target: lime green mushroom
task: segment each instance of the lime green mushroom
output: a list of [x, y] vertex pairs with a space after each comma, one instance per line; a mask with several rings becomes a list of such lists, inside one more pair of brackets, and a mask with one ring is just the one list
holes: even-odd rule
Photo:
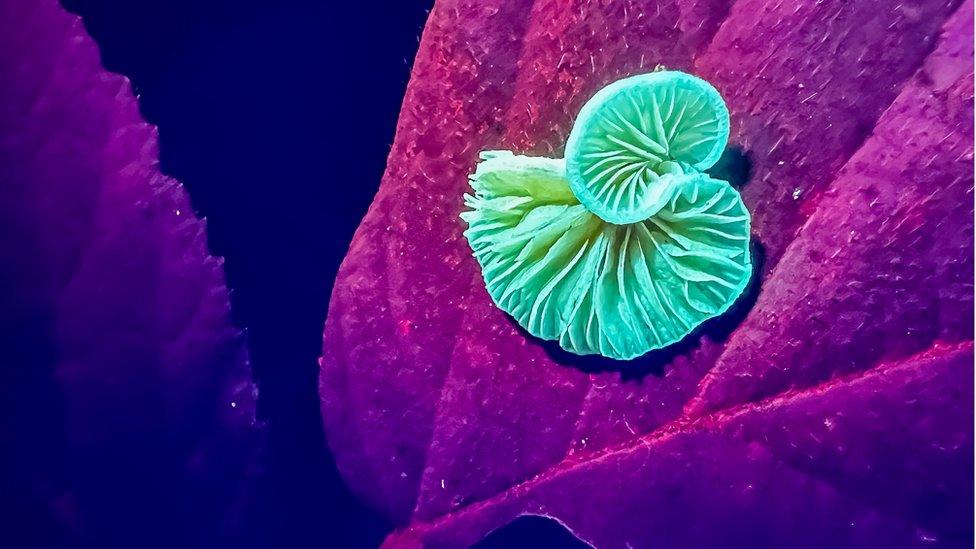
[[599, 91], [581, 109], [566, 145], [567, 176], [574, 192], [591, 211], [610, 223], [631, 223], [645, 219], [662, 207], [672, 186], [700, 171], [708, 169], [717, 161], [725, 147], [729, 132], [729, 114], [719, 94], [708, 82], [681, 72], [663, 71], [631, 77], [615, 82]]
[[470, 179], [474, 194], [464, 196], [469, 209], [460, 215], [470, 227], [464, 232], [482, 269], [488, 291], [497, 306], [511, 315], [533, 336], [558, 342], [564, 349], [579, 354], [598, 354], [617, 359], [629, 359], [677, 342], [706, 320], [724, 313], [744, 290], [752, 271], [749, 249], [750, 216], [735, 188], [701, 173], [720, 157], [728, 136], [728, 113], [718, 93], [704, 81], [682, 73], [665, 71], [623, 79], [601, 90], [584, 106], [568, 140], [566, 160], [516, 155], [507, 151], [486, 151]]

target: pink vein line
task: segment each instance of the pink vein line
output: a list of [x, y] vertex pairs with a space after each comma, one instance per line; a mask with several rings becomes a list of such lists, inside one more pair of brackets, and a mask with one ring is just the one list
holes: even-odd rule
[[416, 523], [398, 533], [409, 532], [416, 534], [434, 530], [457, 516], [475, 513], [484, 508], [491, 507], [516, 493], [529, 491], [539, 485], [568, 472], [643, 448], [647, 448], [667, 441], [679, 435], [699, 431], [715, 430], [726, 425], [748, 413], [761, 411], [782, 406], [803, 398], [825, 394], [837, 388], [907, 368], [920, 361], [936, 359], [973, 351], [973, 340], [952, 343], [936, 343], [927, 349], [903, 359], [880, 364], [870, 369], [844, 376], [839, 376], [819, 385], [785, 392], [761, 401], [746, 403], [716, 411], [710, 414], [693, 418], [682, 417], [649, 434], [615, 446], [573, 459], [564, 460], [548, 470], [530, 479], [512, 486], [496, 495], [453, 512], [447, 513], [431, 521]]

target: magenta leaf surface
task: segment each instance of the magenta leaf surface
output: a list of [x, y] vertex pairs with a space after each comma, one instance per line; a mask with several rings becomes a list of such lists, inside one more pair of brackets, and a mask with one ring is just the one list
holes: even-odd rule
[[[4, 444], [5, 495], [48, 518], [45, 524], [16, 524], [42, 539], [102, 546], [208, 546], [227, 538], [246, 488], [261, 433], [255, 423], [254, 390], [241, 335], [231, 324], [221, 262], [207, 254], [204, 223], [196, 219], [182, 185], [158, 172], [156, 130], [142, 120], [128, 81], [101, 68], [98, 50], [78, 19], [51, 0], [26, 2], [0, 2], [0, 182], [0, 316], [4, 330], [1, 434]], [[50, 397], [37, 402], [35, 393]]]
[[[790, 2], [698, 0], [595, 2], [474, 2], [439, 1], [425, 29], [383, 182], [340, 270], [326, 323], [321, 378], [322, 411], [328, 438], [344, 476], [355, 492], [400, 524], [387, 543], [465, 546], [524, 514], [548, 515], [597, 546], [895, 547], [972, 545], [973, 109], [972, 2], [928, 1], [907, 5], [879, 1]], [[594, 367], [559, 354], [523, 333], [491, 303], [456, 216], [479, 150], [498, 149], [558, 156], [580, 105], [602, 85], [660, 64], [697, 75], [715, 84], [730, 106], [733, 130], [729, 145], [749, 158], [751, 176], [740, 191], [754, 219], [753, 238], [766, 250], [757, 299], [743, 321], [727, 334], [695, 333], [672, 353], [649, 355], [643, 362]]]

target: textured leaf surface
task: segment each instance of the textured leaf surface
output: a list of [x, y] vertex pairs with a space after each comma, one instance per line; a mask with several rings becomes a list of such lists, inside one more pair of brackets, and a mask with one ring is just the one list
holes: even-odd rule
[[706, 319], [725, 312], [746, 286], [752, 271], [749, 247], [749, 217], [737, 192], [725, 182], [699, 175], [674, 183], [661, 210], [642, 222], [625, 225], [609, 224], [583, 206], [570, 189], [562, 160], [520, 156], [503, 151], [488, 151], [471, 179], [476, 195], [464, 197], [471, 210], [460, 215], [471, 225], [465, 234], [471, 244], [493, 301], [531, 334], [542, 339], [558, 341], [562, 348], [581, 355], [594, 354], [628, 360], [680, 340]]
[[[464, 545], [524, 513], [553, 515], [586, 540], [602, 545], [713, 546], [726, 539], [754, 546], [810, 545], [859, 546], [971, 545], [972, 451], [972, 2], [928, 1], [907, 5], [879, 1], [773, 2], [755, 1], [440, 2], [432, 13], [418, 54], [384, 181], [339, 273], [325, 330], [321, 391], [327, 435], [350, 487], [403, 526], [389, 543], [425, 542]], [[523, 334], [491, 301], [456, 216], [479, 150], [498, 148], [558, 157], [579, 108], [596, 90], [624, 76], [646, 72], [658, 64], [696, 74], [716, 85], [731, 112], [730, 147], [746, 155], [751, 171], [740, 192], [753, 218], [753, 236], [766, 251], [756, 302], [740, 325], [703, 331], [671, 350], [622, 366], [569, 358]]]
[[0, 313], [4, 342], [0, 349], [3, 401], [0, 436], [4, 441], [4, 497], [13, 496], [16, 512], [45, 517], [47, 524], [15, 521], [16, 526], [30, 529], [36, 543], [82, 543], [100, 547], [208, 545], [225, 539], [244, 491], [259, 434], [254, 426], [254, 391], [240, 334], [229, 322], [228, 296], [219, 259], [208, 256], [203, 222], [196, 220], [183, 187], [158, 172], [156, 130], [142, 121], [128, 81], [101, 68], [98, 51], [77, 17], [68, 14], [53, 0], [0, 3], [0, 250]]
[[972, 435], [958, 426], [971, 423], [973, 351], [971, 342], [951, 347], [939, 346], [903, 362], [880, 365], [865, 375], [845, 378], [804, 391], [670, 425], [656, 433], [581, 461], [568, 461], [500, 495], [428, 523], [417, 524], [387, 540], [387, 546], [411, 545], [418, 542], [436, 546], [465, 546], [523, 513], [555, 516], [577, 535], [598, 547], [654, 546], [671, 547], [887, 547], [966, 546], [971, 534], [971, 493], [972, 473]]

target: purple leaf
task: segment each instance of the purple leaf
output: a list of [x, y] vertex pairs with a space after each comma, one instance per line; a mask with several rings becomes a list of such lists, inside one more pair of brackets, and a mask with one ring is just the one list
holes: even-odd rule
[[[53, 0], [0, 2], [0, 228], [2, 254], [0, 304], [4, 335], [4, 411], [0, 429], [16, 441], [6, 458], [14, 473], [12, 494], [47, 516], [46, 537], [56, 528], [64, 538], [104, 546], [182, 546], [217, 542], [229, 533], [247, 484], [260, 435], [255, 423], [255, 393], [241, 335], [230, 323], [228, 297], [220, 260], [208, 256], [204, 223], [196, 219], [184, 188], [158, 171], [156, 130], [142, 121], [128, 81], [100, 67], [98, 51], [77, 17], [67, 13]], [[35, 401], [37, 390], [46, 393], [48, 400]]]
[[[656, 2], [473, 2], [439, 1], [424, 32], [383, 182], [339, 272], [326, 325], [321, 378], [322, 413], [338, 465], [352, 488], [402, 527], [387, 542], [468, 545], [524, 513], [551, 516], [599, 546], [886, 546], [971, 545], [972, 462], [973, 174], [972, 2], [934, 1], [894, 6], [882, 0], [806, 2], [687, 0]], [[694, 73], [714, 83], [729, 103], [734, 128], [730, 142], [751, 161], [751, 176], [741, 191], [754, 219], [754, 238], [767, 252], [756, 305], [730, 335], [701, 332], [673, 351], [610, 367], [567, 358], [528, 336], [491, 303], [456, 216], [479, 150], [495, 148], [558, 156], [578, 109], [591, 94], [613, 80], [659, 65]], [[658, 368], [663, 375], [631, 375]]]
[[809, 390], [786, 393], [773, 398], [670, 424], [666, 428], [582, 459], [568, 460], [521, 484], [485, 500], [429, 522], [415, 524], [387, 539], [387, 545], [465, 546], [523, 513], [555, 517], [581, 538], [598, 547], [652, 546], [671, 547], [863, 547], [964, 546], [971, 533], [972, 436], [967, 427], [971, 424], [973, 343], [968, 342], [949, 347], [940, 345], [902, 362], [879, 365], [861, 375], [838, 378]]

